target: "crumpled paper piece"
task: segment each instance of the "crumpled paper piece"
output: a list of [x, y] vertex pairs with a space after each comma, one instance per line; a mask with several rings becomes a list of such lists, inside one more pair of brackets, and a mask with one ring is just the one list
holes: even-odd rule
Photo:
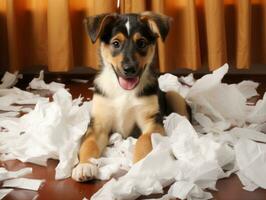
[[0, 89], [0, 104], [3, 108], [5, 106], [9, 106], [13, 104], [17, 104], [21, 105], [28, 104], [35, 104], [39, 101], [49, 102], [48, 101], [50, 100], [47, 98], [41, 97], [38, 95], [25, 91], [19, 89], [19, 88], [14, 87], [10, 89]]
[[33, 111], [26, 114], [19, 118], [5, 118], [0, 120], [0, 126], [6, 130], [0, 134], [0, 152], [3, 153], [0, 158], [3, 160], [18, 159], [24, 162], [30, 162], [41, 165], [46, 165], [47, 158], [59, 159], [59, 163], [56, 168], [56, 179], [68, 178], [71, 174], [71, 170], [78, 161], [77, 155], [81, 137], [85, 134], [90, 118], [90, 102], [85, 102], [80, 106], [81, 99], [75, 100], [72, 101], [72, 97], [66, 90], [61, 88], [53, 96], [53, 102], [50, 102], [39, 100], [36, 105]]
[[158, 81], [160, 89], [164, 92], [173, 91], [179, 93], [181, 96], [186, 97], [189, 91], [191, 86], [193, 85], [195, 81], [193, 75], [194, 74], [191, 74], [186, 77], [180, 77], [178, 80], [178, 77], [168, 73], [161, 75], [158, 79]]
[[128, 137], [128, 138], [124, 140], [120, 134], [116, 133], [113, 133], [109, 139], [109, 143], [108, 147], [106, 147], [104, 152], [100, 159], [91, 159], [91, 162], [95, 164], [99, 167], [99, 171], [96, 178], [102, 180], [107, 180], [117, 173], [123, 171], [127, 171], [132, 167], [133, 163], [132, 164], [133, 156], [133, 149], [136, 142], [136, 138]]
[[248, 122], [253, 123], [257, 123], [259, 124], [266, 123], [266, 111], [265, 113], [266, 107], [266, 92], [263, 97], [263, 99], [258, 100], [258, 101], [250, 114], [248, 115], [247, 120]]
[[213, 198], [212, 194], [208, 192], [204, 192], [200, 187], [195, 184], [191, 182], [185, 181], [180, 181], [176, 182], [169, 188], [168, 193], [161, 198], [165, 200], [176, 198], [183, 199], [189, 199], [187, 200], [194, 199], [211, 199]]
[[36, 94], [33, 94], [29, 92], [21, 90], [21, 89], [14, 87], [10, 89], [0, 89], [0, 111], [6, 111], [1, 113], [0, 114], [0, 118], [5, 117], [16, 117], [20, 115], [21, 113], [19, 112], [29, 112], [33, 109], [29, 107], [25, 107], [25, 106], [38, 103], [36, 102], [39, 101], [43, 101], [48, 102], [49, 100], [48, 98], [42, 97]]
[[[266, 189], [266, 170], [265, 172], [266, 164], [266, 144], [261, 143], [257, 143], [253, 141], [245, 139], [240, 139], [237, 143], [235, 147], [236, 156], [236, 160], [239, 167], [239, 172], [247, 178], [253, 183], [258, 186], [263, 188]], [[252, 189], [256, 189], [255, 187]]]
[[32, 89], [41, 90], [45, 89], [46, 90], [51, 90], [49, 91], [55, 92], [65, 87], [65, 84], [60, 83], [56, 82], [52, 82], [48, 84], [44, 82], [44, 72], [42, 69], [42, 72], [41, 70], [38, 78], [34, 78], [29, 84], [29, 88]]
[[5, 72], [5, 73], [1, 80], [2, 83], [0, 85], [0, 89], [9, 88], [13, 87], [17, 82], [19, 78], [20, 80], [22, 77], [21, 73], [20, 75], [18, 71], [17, 71], [13, 74], [9, 72]]

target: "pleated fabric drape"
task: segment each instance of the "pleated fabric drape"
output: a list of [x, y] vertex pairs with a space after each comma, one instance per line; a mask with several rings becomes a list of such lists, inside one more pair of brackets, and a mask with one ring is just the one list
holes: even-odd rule
[[[173, 71], [181, 67], [196, 70], [204, 66], [211, 70], [213, 70], [227, 62], [239, 69], [247, 69], [256, 64], [266, 66], [266, 0], [120, 0], [119, 13], [138, 12], [149, 10], [171, 16], [173, 20], [168, 38], [165, 43], [158, 41], [158, 54], [159, 68], [161, 72]], [[22, 70], [35, 66], [44, 65], [52, 72], [66, 72], [76, 66], [86, 66], [98, 69], [97, 48], [99, 44], [93, 45], [86, 35], [82, 21], [86, 16], [117, 11], [117, 0], [0, 0], [0, 69], [9, 71]]]

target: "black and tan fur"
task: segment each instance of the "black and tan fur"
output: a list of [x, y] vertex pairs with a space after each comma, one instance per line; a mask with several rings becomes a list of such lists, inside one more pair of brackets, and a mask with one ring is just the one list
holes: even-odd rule
[[[90, 125], [80, 147], [79, 156], [80, 163], [74, 169], [71, 177], [77, 181], [85, 181], [96, 177], [98, 167], [90, 163], [89, 159], [99, 157], [106, 146], [108, 142], [109, 136], [112, 132], [120, 132], [124, 138], [130, 136], [135, 125], [141, 130], [141, 134], [137, 141], [134, 152], [133, 161], [137, 162], [149, 153], [152, 149], [151, 142], [151, 133], [157, 133], [164, 134], [164, 130], [162, 122], [162, 111], [159, 104], [157, 77], [154, 68], [154, 60], [156, 48], [156, 42], [159, 37], [164, 41], [169, 31], [169, 18], [165, 16], [149, 12], [145, 12], [140, 14], [127, 14], [123, 15], [113, 14], [103, 14], [85, 19], [87, 31], [93, 43], [100, 39], [100, 49], [99, 49], [102, 66], [101, 70], [94, 82], [95, 90], [91, 115], [92, 117]], [[119, 77], [126, 80], [139, 78], [137, 85], [134, 88], [129, 90], [122, 88]], [[178, 96], [182, 110], [182, 114], [186, 114], [185, 105], [184, 100]]]

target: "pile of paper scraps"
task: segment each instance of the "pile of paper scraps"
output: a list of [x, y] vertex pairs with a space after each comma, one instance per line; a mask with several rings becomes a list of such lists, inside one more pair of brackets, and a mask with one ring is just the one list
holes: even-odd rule
[[[253, 97], [258, 95], [257, 91], [258, 83], [251, 81], [246, 81], [236, 84], [228, 84], [222, 83], [222, 79], [229, 69], [227, 64], [212, 73], [204, 76], [196, 81], [192, 74], [186, 77], [177, 77], [170, 74], [165, 74], [159, 78], [159, 85], [162, 91], [175, 91], [180, 93], [186, 100], [192, 109], [193, 117], [192, 125], [186, 118], [174, 113], [165, 118], [164, 124], [167, 135], [163, 136], [156, 133], [152, 135], [153, 150], [143, 159], [136, 164], [132, 163], [132, 153], [136, 139], [132, 138], [122, 139], [121, 134], [115, 133], [110, 137], [109, 144], [102, 157], [91, 161], [99, 166], [98, 179], [105, 180], [111, 179], [97, 192], [93, 195], [92, 199], [135, 199], [142, 195], [147, 195], [155, 193], [163, 193], [163, 187], [170, 186], [168, 192], [159, 199], [167, 200], [175, 198], [186, 199], [212, 199], [212, 194], [204, 189], [216, 190], [215, 186], [218, 179], [229, 177], [232, 173], [236, 173], [243, 185], [245, 190], [252, 191], [259, 187], [266, 189], [266, 143], [266, 93], [256, 104], [249, 101]], [[85, 132], [90, 119], [89, 114], [90, 102], [82, 102], [81, 98], [73, 100], [70, 94], [62, 87], [54, 91], [53, 102], [39, 98], [33, 110], [19, 118], [11, 116], [0, 116], [0, 146], [1, 160], [15, 159], [45, 165], [48, 158], [60, 159], [56, 170], [56, 179], [68, 178], [71, 174], [71, 170], [77, 162], [77, 153], [81, 137]], [[115, 174], [120, 174], [125, 171], [129, 171], [124, 175], [118, 178], [111, 178]], [[0, 100], [6, 96], [0, 89]], [[11, 90], [23, 91], [16, 88]], [[12, 100], [8, 106], [12, 106]], [[32, 98], [36, 98], [35, 94]]]
[[[59, 163], [56, 168], [56, 179], [61, 179], [69, 177], [73, 167], [77, 164], [78, 160], [77, 154], [79, 147], [80, 140], [86, 131], [90, 118], [90, 102], [82, 102], [82, 98], [78, 98], [73, 100], [71, 94], [65, 89], [63, 84], [53, 82], [47, 85], [43, 80], [42, 71], [39, 78], [34, 78], [28, 86], [32, 89], [50, 90], [54, 92], [53, 101], [49, 102], [49, 98], [40, 96], [27, 91], [21, 90], [15, 87], [11, 88], [0, 89], [0, 109], [2, 112], [0, 116], [0, 160], [18, 159], [23, 162], [29, 162], [45, 166], [48, 158], [58, 159]], [[24, 179], [14, 179], [12, 183], [33, 185], [30, 180]], [[36, 104], [33, 110], [24, 105]], [[5, 187], [8, 182], [4, 182], [2, 187]], [[22, 112], [26, 113], [23, 116], [19, 117]], [[3, 177], [0, 172], [0, 179]], [[7, 85], [4, 81], [2, 85]], [[10, 192], [10, 190], [5, 190], [5, 192]]]

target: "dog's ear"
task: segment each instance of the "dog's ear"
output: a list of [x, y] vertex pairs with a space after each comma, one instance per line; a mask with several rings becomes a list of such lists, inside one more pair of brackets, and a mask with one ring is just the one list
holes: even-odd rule
[[140, 19], [147, 22], [151, 30], [162, 38], [163, 42], [165, 40], [170, 28], [170, 23], [172, 20], [172, 18], [168, 17], [168, 16], [152, 12], [148, 11], [147, 11], [140, 14]]
[[118, 17], [118, 15], [114, 13], [115, 14], [110, 14], [104, 13], [106, 14], [101, 14], [99, 15], [86, 17], [84, 20], [85, 27], [87, 32], [91, 39], [92, 43], [95, 43], [97, 40], [101, 35], [102, 34], [105, 27], [107, 25], [113, 21]]

